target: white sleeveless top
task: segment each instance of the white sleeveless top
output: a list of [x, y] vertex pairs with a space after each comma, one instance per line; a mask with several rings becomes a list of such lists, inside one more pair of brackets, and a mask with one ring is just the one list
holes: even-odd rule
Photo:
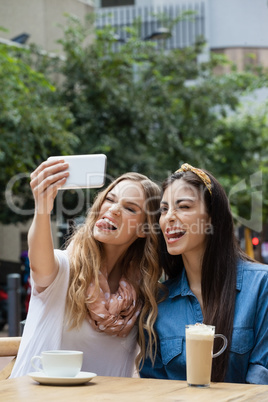
[[122, 338], [101, 333], [95, 331], [86, 319], [79, 330], [75, 329], [67, 331], [64, 325], [64, 317], [66, 297], [69, 280], [69, 262], [67, 250], [55, 250], [55, 254], [59, 262], [59, 271], [56, 278], [51, 285], [39, 294], [32, 282], [32, 291], [28, 313], [21, 343], [15, 365], [11, 374], [11, 378], [25, 375], [34, 370], [30, 362], [33, 355], [40, 355], [41, 351], [59, 349], [80, 350], [84, 352], [82, 371], [89, 371], [104, 376], [113, 376], [132, 377], [134, 370], [134, 361], [138, 352], [137, 339], [137, 326], [134, 326], [130, 333], [126, 338]]

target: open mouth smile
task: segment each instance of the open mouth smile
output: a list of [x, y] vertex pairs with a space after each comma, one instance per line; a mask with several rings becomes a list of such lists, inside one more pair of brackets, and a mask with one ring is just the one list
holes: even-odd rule
[[185, 235], [186, 231], [178, 228], [167, 228], [165, 232], [165, 236], [167, 240], [168, 243], [172, 243], [177, 241], [183, 237]]
[[118, 228], [116, 224], [108, 218], [106, 217], [104, 217], [100, 219], [96, 222], [95, 226], [102, 230], [109, 231], [116, 231]]

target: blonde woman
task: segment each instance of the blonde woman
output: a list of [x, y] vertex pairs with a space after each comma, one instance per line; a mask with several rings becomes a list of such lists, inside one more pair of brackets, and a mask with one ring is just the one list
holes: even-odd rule
[[[63, 349], [82, 350], [84, 354], [82, 370], [109, 376], [132, 376], [136, 357], [138, 365], [146, 353], [152, 356], [152, 348], [155, 338], [153, 326], [157, 313], [156, 296], [161, 273], [158, 262], [157, 243], [157, 227], [160, 192], [158, 186], [146, 177], [137, 173], [128, 173], [121, 176], [100, 193], [87, 216], [85, 223], [74, 233], [66, 250], [54, 250], [51, 229], [50, 216], [58, 189], [64, 184], [68, 175], [68, 165], [64, 160], [43, 162], [31, 175], [31, 186], [35, 201], [35, 215], [28, 235], [32, 285], [32, 292], [29, 310], [18, 356], [11, 377], [24, 375], [32, 370], [30, 361], [32, 356], [40, 354], [42, 350]], [[149, 343], [145, 350], [143, 327], [149, 332]]]

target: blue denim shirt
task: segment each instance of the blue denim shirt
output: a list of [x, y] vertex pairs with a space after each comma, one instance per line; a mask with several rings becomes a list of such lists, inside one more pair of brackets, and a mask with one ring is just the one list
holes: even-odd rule
[[[229, 362], [225, 382], [268, 384], [268, 265], [239, 261], [237, 269], [237, 288], [232, 340], [229, 358]], [[141, 377], [167, 379], [186, 380], [185, 325], [204, 321], [200, 305], [195, 295], [190, 290], [185, 269], [180, 278], [167, 281], [166, 284], [169, 290], [169, 296], [159, 304], [158, 317], [155, 326], [159, 341], [155, 363], [153, 368], [150, 358], [146, 359], [140, 373]]]

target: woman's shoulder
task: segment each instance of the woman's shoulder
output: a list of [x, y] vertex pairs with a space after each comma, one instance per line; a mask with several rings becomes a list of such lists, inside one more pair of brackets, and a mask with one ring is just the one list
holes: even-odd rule
[[54, 254], [57, 259], [60, 266], [63, 265], [68, 265], [69, 263], [69, 259], [70, 251], [68, 248], [63, 250], [61, 249], [54, 249]]
[[263, 264], [257, 261], [252, 261], [244, 260], [240, 259], [238, 262], [238, 270], [243, 270], [243, 272], [257, 272], [255, 273], [259, 272], [264, 274], [265, 276], [268, 272], [268, 266], [267, 264]]
[[268, 265], [257, 262], [250, 261], [244, 260], [239, 260], [237, 267], [237, 289], [247, 288], [251, 288], [253, 292], [253, 288], [257, 289], [262, 288], [268, 289]]

